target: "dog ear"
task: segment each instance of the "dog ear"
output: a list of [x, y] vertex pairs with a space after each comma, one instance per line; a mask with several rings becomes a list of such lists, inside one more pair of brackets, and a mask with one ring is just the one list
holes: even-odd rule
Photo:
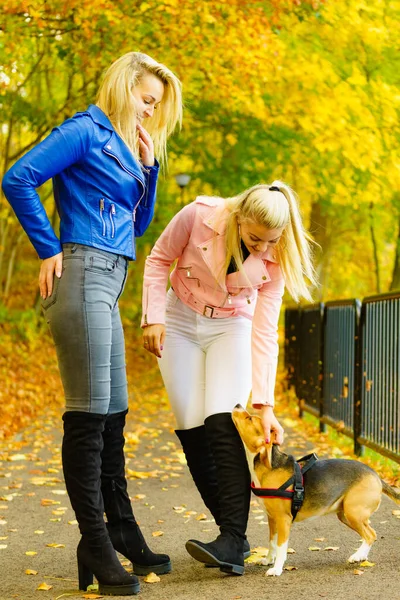
[[272, 440], [268, 445], [265, 441], [260, 449], [260, 457], [262, 461], [267, 469], [272, 469]]

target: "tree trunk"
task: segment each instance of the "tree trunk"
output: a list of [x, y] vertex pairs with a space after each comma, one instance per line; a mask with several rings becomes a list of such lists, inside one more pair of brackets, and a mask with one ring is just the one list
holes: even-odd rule
[[330, 265], [330, 256], [331, 236], [327, 217], [321, 212], [321, 203], [317, 199], [311, 206], [309, 230], [314, 239], [320, 247], [315, 250], [315, 266], [318, 280], [320, 284], [318, 288], [310, 290], [316, 302], [321, 301], [325, 294], [329, 277]]
[[378, 294], [381, 293], [380, 272], [379, 260], [378, 253], [377, 243], [374, 229], [373, 224], [373, 211], [374, 205], [372, 201], [369, 206], [370, 212], [370, 230], [371, 238], [373, 249], [373, 258], [375, 266], [376, 286], [376, 291]]
[[392, 275], [392, 280], [390, 286], [390, 291], [400, 290], [400, 215], [399, 213], [398, 231], [396, 245], [395, 258], [393, 270]]

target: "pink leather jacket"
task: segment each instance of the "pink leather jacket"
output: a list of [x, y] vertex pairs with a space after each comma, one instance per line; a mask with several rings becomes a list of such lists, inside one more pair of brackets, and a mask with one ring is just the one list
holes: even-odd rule
[[[212, 318], [243, 316], [252, 319], [252, 404], [273, 405], [278, 353], [278, 342], [277, 327], [284, 289], [284, 279], [273, 250], [269, 249], [261, 257], [249, 256], [243, 264], [247, 278], [239, 272], [226, 275], [222, 270], [226, 254], [225, 245], [225, 233], [227, 210], [223, 199], [201, 196], [175, 215], [158, 240], [147, 259], [144, 273], [142, 326], [165, 323], [166, 289], [169, 277], [175, 293], [181, 301], [199, 313]], [[177, 258], [177, 264], [170, 275], [170, 267]]]

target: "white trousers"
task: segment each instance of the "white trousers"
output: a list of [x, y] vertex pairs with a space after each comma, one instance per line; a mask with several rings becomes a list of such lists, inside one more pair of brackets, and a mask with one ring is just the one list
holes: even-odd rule
[[246, 407], [252, 385], [251, 352], [251, 335], [252, 321], [242, 316], [214, 319], [198, 314], [179, 300], [171, 288], [167, 295], [166, 320], [166, 337], [162, 353], [162, 358], [158, 360], [161, 373], [177, 423], [177, 429], [188, 429], [202, 425], [208, 416], [219, 413], [230, 412], [238, 402]]

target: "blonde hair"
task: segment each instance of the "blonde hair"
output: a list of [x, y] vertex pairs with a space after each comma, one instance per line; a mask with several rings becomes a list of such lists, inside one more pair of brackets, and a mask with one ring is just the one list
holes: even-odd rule
[[270, 185], [256, 185], [236, 196], [225, 201], [229, 212], [226, 231], [226, 248], [227, 252], [224, 270], [226, 272], [233, 256], [239, 270], [244, 273], [239, 226], [239, 222], [252, 223], [271, 229], [284, 228], [281, 238], [275, 247], [277, 258], [283, 273], [287, 289], [296, 302], [302, 297], [310, 302], [312, 299], [304, 277], [306, 277], [311, 285], [316, 286], [317, 280], [312, 260], [312, 247], [315, 243], [304, 228], [295, 193], [289, 186], [279, 181], [275, 181]]
[[130, 149], [137, 160], [139, 160], [139, 151], [136, 114], [132, 107], [132, 87], [139, 84], [144, 75], [151, 74], [157, 77], [164, 85], [164, 96], [158, 108], [150, 118], [146, 119], [146, 128], [153, 139], [155, 154], [162, 165], [166, 166], [167, 160], [166, 142], [178, 123], [180, 127], [182, 120], [182, 101], [181, 84], [178, 78], [164, 65], [157, 62], [148, 55], [138, 52], [129, 52], [112, 63], [105, 73], [96, 98], [96, 104], [109, 118], [114, 128]]

